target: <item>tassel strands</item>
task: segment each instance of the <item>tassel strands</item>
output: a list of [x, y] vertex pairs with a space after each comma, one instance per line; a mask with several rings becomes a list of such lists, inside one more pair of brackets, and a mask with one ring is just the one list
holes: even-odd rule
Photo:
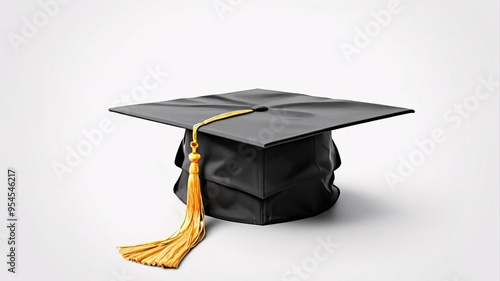
[[146, 265], [157, 266], [172, 268], [178, 268], [181, 261], [193, 247], [194, 248], [205, 236], [204, 212], [199, 177], [199, 163], [201, 156], [198, 152], [197, 132], [200, 127], [209, 123], [239, 115], [250, 113], [255, 110], [250, 109], [246, 110], [237, 110], [221, 114], [208, 119], [193, 126], [193, 139], [190, 144], [192, 152], [189, 155], [190, 162], [187, 195], [186, 213], [183, 221], [178, 230], [167, 239], [133, 246], [125, 246], [119, 247], [119, 253], [126, 259], [136, 261]]

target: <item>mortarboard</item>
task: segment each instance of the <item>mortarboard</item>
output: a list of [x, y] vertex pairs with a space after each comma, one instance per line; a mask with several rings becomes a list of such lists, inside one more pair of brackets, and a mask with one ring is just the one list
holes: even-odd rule
[[334, 171], [341, 165], [339, 154], [331, 136], [331, 130], [413, 112], [411, 109], [345, 100], [339, 100], [285, 92], [256, 89], [229, 93], [110, 108], [110, 111], [186, 129], [174, 162], [181, 170], [181, 174], [174, 186], [174, 192], [186, 205], [186, 215], [179, 229], [167, 239], [139, 245], [119, 247], [120, 253], [127, 259], [150, 265], [177, 268], [183, 257], [205, 237], [204, 214], [226, 220], [261, 225], [297, 220], [316, 215], [330, 208], [336, 201], [340, 192], [334, 184]]

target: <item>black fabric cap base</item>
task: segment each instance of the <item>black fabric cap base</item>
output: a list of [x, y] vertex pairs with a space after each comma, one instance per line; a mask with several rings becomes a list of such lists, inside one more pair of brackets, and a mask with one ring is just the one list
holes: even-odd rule
[[[330, 208], [336, 201], [339, 195], [339, 189], [333, 185], [334, 178], [334, 172], [341, 164], [337, 149], [331, 138], [331, 131], [323, 133], [270, 148], [261, 148], [205, 134], [198, 135], [199, 143], [205, 144], [198, 149], [203, 158], [200, 162], [200, 183], [206, 215], [232, 221], [253, 224], [263, 225], [300, 219], [316, 215]], [[189, 163], [191, 132], [187, 131], [177, 153], [175, 164], [183, 170], [174, 187], [175, 194], [185, 203], [186, 198]]]

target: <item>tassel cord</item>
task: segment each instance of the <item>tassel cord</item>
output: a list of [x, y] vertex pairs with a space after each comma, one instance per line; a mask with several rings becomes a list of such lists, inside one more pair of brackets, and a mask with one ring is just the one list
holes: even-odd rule
[[216, 121], [253, 112], [255, 111], [249, 108], [245, 110], [238, 110], [225, 113], [212, 117], [194, 125], [192, 139], [190, 145], [192, 151], [189, 155], [190, 162], [187, 193], [186, 212], [185, 216], [179, 228], [171, 236], [166, 239], [132, 246], [124, 246], [118, 247], [120, 253], [126, 259], [153, 266], [158, 266], [172, 268], [177, 268], [182, 259], [186, 256], [188, 252], [204, 239], [206, 232], [205, 228], [203, 203], [200, 186], [199, 171], [199, 163], [201, 156], [197, 151], [199, 146], [197, 140], [197, 134], [200, 127]]

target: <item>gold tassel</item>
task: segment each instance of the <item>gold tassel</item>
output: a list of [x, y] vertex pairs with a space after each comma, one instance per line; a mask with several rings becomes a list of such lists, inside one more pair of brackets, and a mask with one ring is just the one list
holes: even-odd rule
[[187, 194], [186, 213], [183, 222], [177, 231], [167, 239], [133, 246], [126, 246], [118, 247], [121, 255], [126, 259], [136, 261], [146, 265], [157, 266], [172, 268], [178, 268], [179, 264], [189, 251], [202, 241], [205, 236], [204, 212], [200, 186], [199, 174], [199, 163], [201, 156], [197, 151], [198, 147], [197, 136], [197, 131], [201, 126], [223, 119], [252, 112], [254, 111], [250, 109], [248, 110], [237, 110], [221, 114], [208, 119], [193, 126], [193, 140], [190, 144], [192, 151], [188, 156], [191, 162], [189, 172]]

